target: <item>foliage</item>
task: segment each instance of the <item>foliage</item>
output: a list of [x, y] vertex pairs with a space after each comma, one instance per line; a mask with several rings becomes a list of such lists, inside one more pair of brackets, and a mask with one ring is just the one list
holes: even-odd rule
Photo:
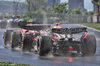
[[94, 11], [86, 11], [86, 12], [82, 14], [86, 15], [93, 15], [94, 13]]
[[100, 0], [98, 0], [97, 5], [98, 3], [98, 9], [100, 15]]
[[47, 0], [26, 0], [26, 3], [28, 7], [27, 6], [28, 11], [35, 11], [44, 7], [46, 7], [46, 4]]
[[69, 14], [82, 14], [80, 10], [80, 7], [69, 11]]
[[47, 0], [26, 0], [24, 4], [25, 5], [27, 5], [27, 11], [21, 16], [28, 20], [28, 22], [31, 22], [36, 21], [37, 17], [38, 18], [42, 19], [43, 13], [42, 15], [43, 10], [45, 13], [45, 9]]
[[48, 10], [49, 12], [54, 13], [67, 13], [68, 9], [67, 8], [68, 3], [64, 3], [58, 4], [56, 3], [53, 7], [49, 7]]
[[9, 62], [0, 62], [0, 66], [31, 66], [26, 64], [21, 64]]
[[45, 11], [42, 9], [38, 9], [40, 10], [37, 10], [33, 12], [31, 12], [31, 13], [26, 11], [25, 13], [21, 15], [21, 17], [27, 19], [28, 22], [32, 22], [36, 21], [39, 22], [39, 19], [42, 23], [43, 16]]
[[98, 5], [100, 5], [100, 0], [98, 0]]
[[98, 23], [80, 23], [83, 25], [94, 28], [98, 30], [100, 30], [100, 24]]
[[[80, 7], [72, 10], [68, 10], [68, 6], [67, 8], [68, 4], [69, 3], [65, 3], [57, 4], [57, 3], [54, 5], [50, 7], [49, 5], [48, 9], [46, 9], [45, 4], [46, 2], [47, 4], [47, 0], [40, 0], [42, 1], [38, 0], [26, 0], [26, 3], [25, 3], [28, 7], [27, 6], [27, 11], [21, 16], [29, 21], [27, 22], [35, 22], [33, 21], [41, 22], [47, 18], [50, 17], [51, 19], [50, 15], [52, 15], [52, 17], [55, 17], [55, 14], [58, 15], [56, 16], [62, 20], [66, 19], [66, 17], [64, 17], [65, 15], [70, 14], [70, 15], [75, 14], [81, 14], [82, 16], [81, 10], [80, 12]], [[83, 13], [87, 15], [88, 14], [92, 14], [93, 12], [92, 11], [90, 12]], [[68, 16], [71, 18], [73, 17]], [[48, 14], [49, 12], [49, 16]]]
[[14, 14], [17, 15], [18, 13], [18, 7], [20, 3], [20, 0], [13, 0], [13, 4]]

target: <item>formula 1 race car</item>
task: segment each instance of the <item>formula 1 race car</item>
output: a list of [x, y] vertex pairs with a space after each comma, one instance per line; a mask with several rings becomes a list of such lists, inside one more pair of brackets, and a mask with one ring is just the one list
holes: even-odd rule
[[[9, 30], [9, 28], [4, 32], [4, 36], [3, 36], [5, 47], [11, 46], [11, 48], [14, 48], [21, 44], [22, 37], [22, 33], [20, 29], [21, 28], [10, 28]], [[24, 21], [23, 25], [26, 25], [26, 21], [24, 19], [22, 20], [19, 21], [22, 22]]]
[[50, 25], [43, 24], [45, 25], [39, 24], [31, 24], [33, 25], [28, 25], [23, 27], [24, 31], [25, 29], [29, 31], [26, 31], [24, 35], [23, 36], [23, 49], [22, 47], [23, 51], [28, 51], [26, 50], [31, 51], [32, 47], [33, 47], [36, 52], [37, 50], [37, 36], [44, 35], [45, 35], [49, 34], [47, 30], [50, 29]]
[[[63, 55], [68, 53], [68, 51], [77, 51], [77, 53], [80, 53], [81, 51], [82, 55], [91, 55], [95, 54], [96, 50], [96, 38], [92, 35], [88, 35], [87, 30], [87, 28], [85, 27], [75, 27], [67, 25], [66, 24], [67, 28], [52, 28], [50, 34], [47, 35], [49, 36], [38, 36], [37, 41], [37, 49], [40, 56], [44, 56], [50, 53], [53, 53], [55, 55]], [[83, 35], [81, 36], [80, 40], [76, 40], [73, 36], [73, 34], [81, 33], [82, 31]]]
[[36, 43], [37, 45], [36, 39], [37, 41], [37, 36], [41, 34], [39, 33], [43, 33], [43, 30], [49, 29], [50, 27], [50, 25], [43, 25], [39, 24], [41, 25], [37, 24], [27, 23], [27, 21], [25, 20], [20, 20], [19, 23], [18, 22], [20, 28], [16, 28], [12, 29], [14, 28], [6, 30], [6, 32], [4, 32], [4, 38], [3, 36], [4, 40], [5, 47], [11, 46], [11, 47], [13, 50], [17, 47], [21, 48], [23, 52], [24, 51], [31, 51], [31, 49], [35, 49], [33, 50], [37, 51], [37, 49], [36, 45], [37, 47]]

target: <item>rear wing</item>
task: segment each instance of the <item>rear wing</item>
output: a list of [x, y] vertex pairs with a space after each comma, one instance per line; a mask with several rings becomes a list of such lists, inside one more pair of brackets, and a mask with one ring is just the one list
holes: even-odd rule
[[27, 25], [22, 27], [23, 29], [32, 30], [43, 30], [50, 29], [50, 26], [52, 25], [46, 24], [30, 24], [32, 25], [28, 24]]
[[66, 34], [74, 34], [83, 32], [87, 32], [87, 28], [85, 27], [81, 28], [67, 28], [55, 29], [53, 27], [52, 31], [53, 33]]

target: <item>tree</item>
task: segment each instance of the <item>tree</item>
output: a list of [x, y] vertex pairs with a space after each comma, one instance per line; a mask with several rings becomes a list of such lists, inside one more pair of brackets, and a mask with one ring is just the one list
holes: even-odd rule
[[37, 19], [35, 18], [40, 18], [37, 20], [41, 20], [42, 18], [42, 13], [44, 9], [44, 12], [47, 4], [47, 0], [26, 0], [24, 4], [25, 5], [27, 6], [27, 11], [25, 12], [26, 13], [21, 16], [27, 19], [27, 20], [32, 22], [33, 21]]
[[70, 10], [69, 14], [82, 14], [80, 10], [80, 7], [72, 10]]
[[100, 0], [92, 0], [92, 2], [94, 5], [94, 13], [96, 13], [100, 14]]
[[94, 13], [94, 11], [87, 11], [84, 13], [82, 14], [89, 15], [93, 15]]
[[98, 1], [98, 5], [100, 5], [100, 0]]
[[14, 13], [16, 16], [18, 12], [18, 8], [20, 1], [21, 0], [13, 0], [13, 3]]
[[26, 5], [28, 5], [28, 8], [27, 8], [29, 12], [31, 11], [35, 11], [44, 7], [45, 9], [47, 1], [48, 0], [26, 0]]
[[67, 13], [68, 11], [67, 7], [68, 3], [64, 3], [58, 4], [56, 3], [53, 7], [49, 7], [48, 10], [49, 12], [56, 13]]
[[31, 4], [30, 0], [26, 0], [27, 4], [28, 4], [28, 8], [27, 8], [30, 13], [31, 10], [30, 6]]
[[90, 0], [93, 2], [98, 2], [100, 0]]

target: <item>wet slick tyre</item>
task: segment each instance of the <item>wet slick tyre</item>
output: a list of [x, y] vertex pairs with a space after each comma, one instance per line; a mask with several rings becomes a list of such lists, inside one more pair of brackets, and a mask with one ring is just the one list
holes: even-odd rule
[[11, 46], [12, 50], [15, 49], [15, 48], [20, 46], [20, 44], [22, 36], [21, 32], [13, 32], [12, 35], [12, 42]]
[[39, 56], [44, 56], [48, 54], [52, 49], [52, 39], [50, 37], [46, 36], [42, 36], [42, 39], [39, 38]]
[[92, 35], [87, 35], [87, 37], [85, 39], [82, 35], [81, 40], [81, 44], [82, 42], [81, 48], [81, 52], [83, 55], [84, 56], [94, 55], [96, 52], [96, 38]]
[[4, 32], [4, 36], [3, 39], [4, 37], [4, 41], [5, 47], [6, 47], [11, 44], [11, 33], [14, 31], [12, 30], [6, 30], [5, 34]]
[[32, 47], [33, 37], [32, 36], [34, 35], [30, 34], [25, 34], [24, 38], [22, 51], [25, 52], [25, 51], [29, 51], [30, 52]]
[[18, 23], [19, 28], [20, 27], [23, 27], [27, 25], [27, 20], [23, 19], [20, 19]]

